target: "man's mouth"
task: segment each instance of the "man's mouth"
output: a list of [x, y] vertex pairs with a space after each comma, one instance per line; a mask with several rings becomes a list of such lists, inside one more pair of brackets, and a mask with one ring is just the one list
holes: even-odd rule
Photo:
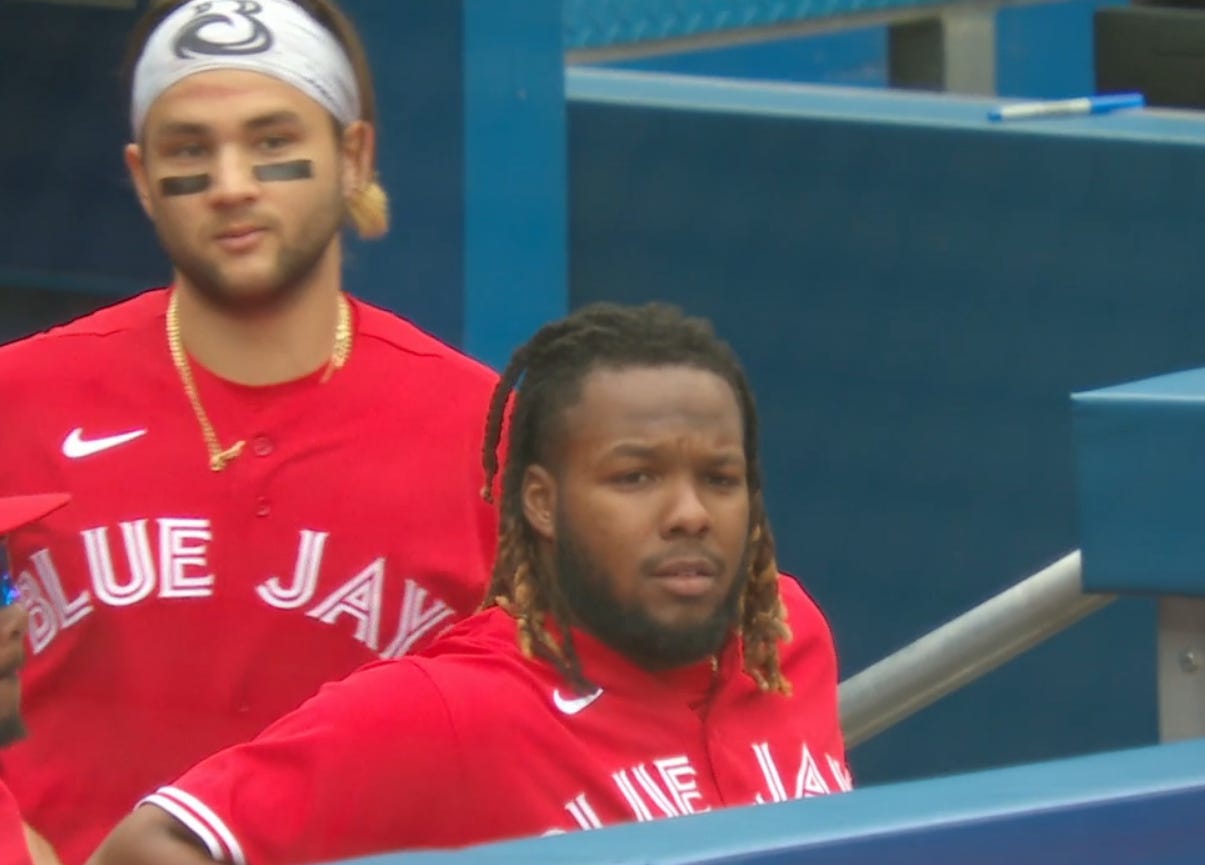
[[677, 558], [660, 563], [653, 571], [653, 577], [682, 577], [697, 576], [714, 578], [718, 570], [716, 564], [709, 558], [700, 556]]
[[674, 595], [684, 598], [700, 597], [711, 591], [716, 581], [720, 569], [710, 557], [697, 556], [668, 559], [658, 564], [652, 571], [652, 575], [664, 589]]
[[246, 251], [255, 247], [266, 232], [266, 228], [250, 225], [240, 225], [225, 229], [216, 235], [216, 242], [224, 249], [230, 252], [239, 252]]

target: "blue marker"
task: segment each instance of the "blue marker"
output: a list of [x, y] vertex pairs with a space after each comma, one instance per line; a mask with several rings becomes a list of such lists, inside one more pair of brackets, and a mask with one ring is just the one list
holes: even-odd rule
[[997, 107], [988, 110], [988, 120], [995, 121], [1025, 120], [1051, 117], [1076, 116], [1105, 113], [1123, 109], [1144, 107], [1145, 102], [1143, 94], [1134, 92], [1038, 102], [1029, 102]]

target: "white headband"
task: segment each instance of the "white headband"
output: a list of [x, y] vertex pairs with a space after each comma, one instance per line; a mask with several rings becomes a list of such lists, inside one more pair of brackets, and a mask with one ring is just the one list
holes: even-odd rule
[[218, 69], [243, 69], [263, 73], [294, 86], [318, 102], [345, 126], [360, 118], [360, 96], [351, 62], [333, 35], [291, 0], [191, 0], [167, 16], [153, 31], [135, 68], [132, 87], [131, 122], [134, 139], [138, 138], [150, 106], [166, 89], [191, 74]]

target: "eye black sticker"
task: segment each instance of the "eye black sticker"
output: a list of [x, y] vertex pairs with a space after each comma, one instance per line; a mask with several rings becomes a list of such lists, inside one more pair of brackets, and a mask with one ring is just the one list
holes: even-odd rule
[[194, 194], [202, 192], [209, 188], [212, 179], [208, 173], [194, 175], [165, 177], [160, 180], [160, 190], [164, 196], [177, 196]]
[[255, 177], [261, 182], [282, 181], [287, 181], [311, 178], [313, 174], [313, 164], [311, 160], [303, 159], [254, 166], [252, 170]]

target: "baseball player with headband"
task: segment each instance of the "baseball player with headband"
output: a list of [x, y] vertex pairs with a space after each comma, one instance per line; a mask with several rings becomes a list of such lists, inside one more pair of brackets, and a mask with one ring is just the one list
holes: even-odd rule
[[[18, 674], [25, 661], [24, 641], [29, 619], [25, 608], [18, 602], [19, 594], [9, 567], [5, 540], [8, 533], [41, 519], [66, 504], [70, 496], [57, 494], [48, 494], [0, 497], [0, 747], [8, 746], [24, 737], [27, 731], [21, 708], [21, 692]], [[25, 824], [13, 795], [4, 783], [0, 781], [0, 865], [58, 865], [57, 856], [47, 842]]]
[[102, 845], [92, 865], [179, 865], [217, 861], [255, 865], [319, 862], [397, 849], [459, 846], [503, 838], [587, 829], [836, 792], [850, 787], [837, 715], [836, 660], [830, 631], [818, 608], [793, 579], [779, 573], [763, 498], [753, 400], [739, 362], [704, 322], [659, 305], [631, 309], [603, 304], [547, 326], [515, 354], [494, 396], [483, 460], [492, 478], [504, 409], [517, 380], [501, 503], [502, 538], [485, 609], [455, 627], [421, 655], [375, 664], [331, 685], [252, 741], [213, 756], [147, 798]]
[[496, 516], [480, 498], [480, 421], [498, 376], [397, 317], [348, 296], [341, 288], [342, 225], [346, 219], [365, 237], [385, 233], [387, 207], [374, 173], [374, 97], [363, 49], [351, 26], [330, 0], [180, 0], [152, 5], [131, 37], [131, 137], [125, 155], [136, 192], [173, 264], [173, 282], [75, 322], [0, 349], [0, 402], [23, 419], [0, 429], [0, 493], [45, 488], [69, 490], [74, 502], [35, 531], [17, 530], [11, 537], [12, 562], [30, 617], [27, 687], [35, 736], [0, 756], [0, 768], [31, 824], [45, 833], [69, 865], [78, 865], [140, 798], [212, 751], [249, 738], [331, 681], [370, 661], [412, 652], [480, 605], [496, 540]]

